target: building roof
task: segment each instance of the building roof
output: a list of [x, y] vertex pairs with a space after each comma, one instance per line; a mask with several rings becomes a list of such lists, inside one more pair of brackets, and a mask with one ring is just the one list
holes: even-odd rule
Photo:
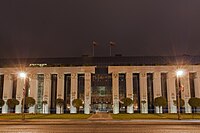
[[26, 66], [35, 66], [39, 65], [50, 66], [127, 66], [131, 65], [136, 66], [155, 65], [174, 65], [181, 64], [196, 65], [200, 64], [200, 56], [192, 56], [185, 55], [181, 56], [121, 56], [101, 57], [90, 57], [86, 56], [80, 57], [75, 57], [55, 58], [24, 58], [0, 59], [0, 67], [7, 67]]

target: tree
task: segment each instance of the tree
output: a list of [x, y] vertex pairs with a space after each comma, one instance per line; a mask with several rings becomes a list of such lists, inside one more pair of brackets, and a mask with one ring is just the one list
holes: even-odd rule
[[[32, 97], [25, 97], [25, 104], [24, 104], [26, 109], [31, 107], [35, 105], [35, 99]], [[21, 104], [23, 105], [24, 99], [23, 97]]]
[[19, 101], [17, 99], [13, 98], [12, 99], [8, 99], [6, 103], [7, 104], [9, 109], [14, 109], [16, 105], [19, 105]]
[[123, 98], [121, 101], [123, 106], [125, 106], [125, 112], [127, 112], [127, 107], [131, 105], [132, 103], [133, 105], [133, 100], [130, 98]]
[[167, 101], [164, 97], [160, 96], [161, 97], [156, 97], [154, 100], [154, 105], [159, 107], [159, 113], [161, 113], [161, 109], [160, 111], [161, 107], [165, 107], [167, 105]]
[[42, 102], [42, 103], [44, 107], [43, 106], [44, 110], [44, 114], [45, 112], [45, 106], [47, 103], [47, 101], [45, 100], [43, 101]]
[[74, 99], [72, 102], [72, 104], [75, 108], [76, 106], [77, 112], [79, 112], [79, 108], [84, 105], [83, 104], [83, 103], [81, 99]]
[[0, 107], [4, 107], [3, 106], [5, 103], [6, 102], [2, 99], [0, 99]]
[[61, 108], [64, 104], [64, 100], [60, 98], [57, 98], [56, 101], [56, 105], [60, 107], [60, 115], [61, 113]]
[[190, 106], [194, 108], [194, 112], [196, 112], [196, 108], [199, 107], [200, 107], [200, 98], [192, 97], [191, 97], [188, 102]]

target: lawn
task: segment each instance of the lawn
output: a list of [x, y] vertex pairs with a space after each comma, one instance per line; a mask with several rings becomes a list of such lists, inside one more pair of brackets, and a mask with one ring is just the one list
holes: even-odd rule
[[[88, 114], [90, 115], [84, 114], [26, 114], [25, 117], [27, 119], [86, 119], [90, 117], [92, 115]], [[1, 114], [0, 117], [0, 119], [21, 119], [22, 117], [22, 115], [20, 114]]]
[[[177, 119], [178, 115], [177, 117], [177, 114], [113, 114], [111, 115], [113, 119], [119, 119], [123, 120], [128, 119], [128, 120], [133, 119]], [[200, 119], [200, 114], [181, 114], [181, 119]]]

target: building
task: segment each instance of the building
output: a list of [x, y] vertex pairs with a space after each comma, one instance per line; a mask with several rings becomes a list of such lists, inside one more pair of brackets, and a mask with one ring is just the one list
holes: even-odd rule
[[[20, 59], [0, 59], [0, 99], [7, 101], [8, 99], [15, 98], [21, 102], [24, 95], [32, 97], [36, 100], [36, 105], [29, 109], [30, 113], [38, 112], [39, 113], [60, 113], [60, 108], [56, 106], [55, 100], [58, 98], [64, 99], [65, 103], [61, 110], [62, 113], [76, 113], [76, 108], [72, 106], [72, 101], [77, 98], [82, 99], [84, 105], [82, 109], [86, 115], [94, 111], [110, 111], [116, 114], [125, 109], [120, 106], [121, 99], [127, 97], [133, 99], [134, 103], [127, 110], [128, 113], [158, 113], [158, 107], [154, 107], [153, 100], [157, 97], [162, 96], [167, 99], [168, 105], [161, 110], [164, 112], [173, 113], [177, 113], [177, 108], [174, 104], [174, 102], [177, 98], [177, 77], [175, 72], [178, 68], [182, 68], [185, 72], [184, 76], [180, 78], [181, 84], [185, 88], [181, 90], [181, 96], [185, 101], [185, 105], [181, 110], [186, 113], [191, 113], [192, 110], [188, 103], [189, 97], [200, 97], [200, 56], [189, 56], [185, 55], [176, 57], [168, 56], [161, 57], [163, 56], [144, 57], [140, 56], [132, 57], [115, 56], [111, 57], [74, 57], [62, 58]], [[1, 113], [7, 113], [12, 112], [17, 113], [21, 113], [22, 105], [20, 104], [15, 107], [14, 110], [9, 110], [7, 105], [5, 103], [1, 110]], [[17, 76], [20, 71], [25, 71], [28, 75], [26, 79], [22, 79]], [[47, 101], [47, 104], [43, 105], [41, 101]]]

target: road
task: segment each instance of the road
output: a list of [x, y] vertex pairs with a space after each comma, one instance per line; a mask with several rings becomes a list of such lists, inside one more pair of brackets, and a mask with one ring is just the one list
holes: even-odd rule
[[199, 133], [200, 131], [200, 125], [198, 124], [171, 124], [172, 123], [167, 124], [163, 124], [159, 125], [159, 122], [155, 124], [156, 123], [150, 124], [152, 123], [127, 124], [119, 122], [112, 123], [102, 122], [98, 123], [98, 122], [81, 123], [77, 122], [79, 123], [70, 123], [48, 124], [31, 124], [13, 124], [5, 125], [7, 124], [0, 125], [0, 132], [5, 133], [5, 132], [14, 133], [38, 133], [36, 132], [43, 133], [93, 133], [142, 133]]

